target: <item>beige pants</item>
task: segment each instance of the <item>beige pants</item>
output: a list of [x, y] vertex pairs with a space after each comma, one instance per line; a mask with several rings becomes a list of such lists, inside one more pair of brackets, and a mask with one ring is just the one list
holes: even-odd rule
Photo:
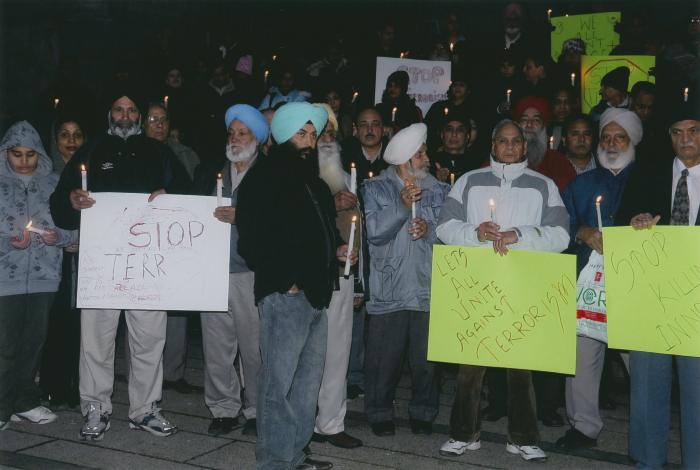
[[[151, 410], [161, 398], [163, 377], [162, 360], [165, 341], [167, 316], [165, 311], [153, 311], [125, 310], [129, 343], [130, 363], [128, 376], [129, 418], [134, 419]], [[81, 314], [81, 343], [79, 369], [79, 383], [82, 414], [86, 414], [90, 403], [96, 403], [103, 412], [112, 413], [111, 395], [113, 391], [114, 376], [115, 339], [121, 310], [93, 309], [82, 309]]]

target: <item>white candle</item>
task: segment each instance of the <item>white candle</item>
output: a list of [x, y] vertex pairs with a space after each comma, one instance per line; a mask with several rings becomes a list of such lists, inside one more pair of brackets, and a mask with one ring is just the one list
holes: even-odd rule
[[269, 70], [265, 70], [264, 73], [264, 80], [265, 84], [267, 84], [269, 75], [269, 72], [270, 74]]
[[403, 59], [404, 59], [405, 55], [405, 53], [403, 52], [400, 53], [400, 58]]
[[395, 106], [392, 110], [392, 118], [391, 116], [392, 123], [395, 123], [396, 119], [396, 115], [398, 108], [396, 107]]
[[81, 182], [81, 188], [83, 191], [87, 191], [87, 173], [86, 168], [84, 164], [80, 164]]
[[551, 136], [549, 138], [549, 149], [554, 149], [554, 138], [555, 137]]
[[412, 220], [416, 219], [417, 215], [416, 201], [413, 201], [412, 204]]
[[455, 175], [454, 173], [450, 173], [450, 182], [451, 186], [454, 186], [455, 180]]
[[602, 197], [600, 194], [596, 199], [595, 202], [597, 216], [598, 228], [601, 233], [602, 231], [602, 221], [600, 205], [601, 205]]
[[575, 85], [575, 81], [576, 75], [575, 73], [571, 73], [570, 78], [571, 86], [574, 87]]
[[45, 235], [47, 232], [39, 228], [37, 228], [33, 227], [31, 219], [25, 228], [28, 230], [28, 231], [36, 233], [40, 235], [41, 236]]
[[447, 107], [445, 107], [443, 111], [444, 111], [444, 116], [447, 116], [449, 112], [449, 108]]
[[168, 108], [168, 105], [169, 97], [170, 96], [166, 95], [165, 94], [163, 102], [166, 109]]
[[351, 265], [350, 255], [352, 251], [354, 244], [354, 237], [356, 228], [356, 224], [357, 216], [353, 215], [352, 219], [349, 237], [348, 242], [348, 248], [344, 271], [344, 277], [347, 278], [349, 277]]
[[223, 185], [222, 174], [218, 172], [217, 179], [216, 189], [217, 195], [217, 207], [221, 207], [223, 204], [222, 198], [223, 196]]
[[451, 53], [453, 53], [454, 49], [454, 43], [450, 42], [449, 47]]
[[54, 108], [57, 108], [58, 104], [59, 106], [60, 100], [59, 98], [55, 98], [54, 101]]
[[356, 192], [357, 184], [357, 173], [356, 168], [354, 163], [355, 162], [351, 163], [350, 182], [350, 191], [351, 193], [356, 195], [357, 191]]
[[511, 95], [512, 91], [511, 89], [507, 89], [506, 94], [507, 103], [510, 104], [511, 102]]
[[552, 10], [553, 9], [548, 9], [547, 12], [548, 20], [551, 20]]
[[358, 92], [354, 92], [352, 97], [351, 104], [354, 104], [359, 94]]
[[489, 205], [491, 221], [495, 223], [495, 203], [494, 199], [489, 199]]
[[683, 95], [684, 99], [684, 102], [686, 102], [688, 101], [688, 97], [689, 89], [688, 87], [685, 87]]

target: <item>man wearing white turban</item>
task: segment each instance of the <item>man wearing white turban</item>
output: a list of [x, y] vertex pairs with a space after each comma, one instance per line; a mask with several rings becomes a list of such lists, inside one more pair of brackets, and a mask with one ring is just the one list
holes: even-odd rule
[[598, 150], [598, 158], [601, 165], [616, 174], [628, 166], [635, 158], [635, 146], [642, 140], [643, 130], [641, 121], [635, 113], [626, 109], [616, 108], [610, 108], [602, 114], [599, 127], [600, 131], [600, 140]]

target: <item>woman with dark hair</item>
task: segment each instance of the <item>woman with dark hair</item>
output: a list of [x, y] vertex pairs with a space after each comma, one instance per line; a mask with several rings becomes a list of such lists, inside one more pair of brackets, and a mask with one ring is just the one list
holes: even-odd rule
[[324, 90], [320, 101], [328, 104], [333, 112], [338, 123], [338, 127], [337, 131], [338, 135], [338, 142], [342, 142], [346, 138], [352, 136], [352, 126], [353, 124], [351, 115], [346, 110], [347, 108], [342, 91], [339, 87], [332, 85], [327, 85]]
[[53, 135], [55, 147], [52, 144], [52, 157], [53, 169], [55, 173], [60, 173], [68, 162], [79, 148], [85, 143], [86, 136], [81, 121], [77, 116], [67, 113], [61, 113], [54, 122], [53, 131]]
[[375, 106], [379, 111], [385, 126], [389, 126], [393, 128], [393, 134], [412, 124], [422, 122], [423, 118], [422, 112], [415, 104], [415, 100], [407, 95], [409, 80], [409, 76], [407, 72], [399, 70], [394, 72], [387, 78], [385, 90], [382, 95], [382, 101]]

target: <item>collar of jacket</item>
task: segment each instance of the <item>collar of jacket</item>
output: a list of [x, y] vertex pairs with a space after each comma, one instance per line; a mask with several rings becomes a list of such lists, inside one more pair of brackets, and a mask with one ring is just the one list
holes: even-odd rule
[[497, 162], [491, 155], [490, 160], [490, 166], [493, 173], [504, 182], [511, 182], [523, 174], [527, 167], [527, 159], [526, 159], [518, 163], [508, 164]]

